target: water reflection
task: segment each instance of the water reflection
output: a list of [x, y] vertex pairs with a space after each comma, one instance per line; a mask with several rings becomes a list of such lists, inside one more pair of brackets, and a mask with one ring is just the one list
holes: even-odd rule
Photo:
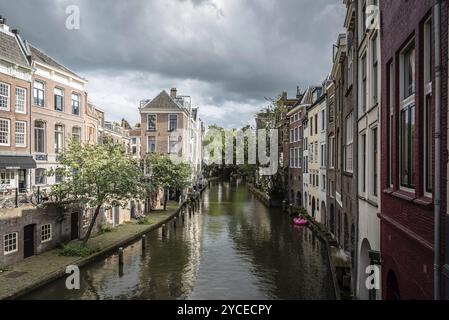
[[167, 234], [163, 237], [161, 229], [147, 236], [146, 250], [143, 255], [141, 241], [137, 242], [125, 249], [124, 256], [123, 274], [119, 275], [118, 257], [114, 255], [90, 265], [82, 270], [81, 290], [69, 291], [65, 289], [64, 280], [56, 281], [25, 298], [32, 299], [334, 299], [333, 288], [326, 258], [325, 248], [310, 230], [293, 227], [288, 216], [276, 210], [267, 210], [255, 197], [251, 195], [243, 184], [229, 183], [214, 183], [204, 194], [200, 212], [190, 216], [184, 212], [184, 219], [178, 217], [176, 229], [172, 222], [167, 227]]

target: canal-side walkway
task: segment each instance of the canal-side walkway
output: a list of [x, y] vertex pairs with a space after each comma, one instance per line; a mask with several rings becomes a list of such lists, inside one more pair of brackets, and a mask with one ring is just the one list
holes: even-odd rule
[[65, 275], [66, 266], [75, 265], [81, 267], [103, 256], [107, 255], [116, 250], [118, 247], [125, 246], [140, 238], [144, 235], [160, 227], [172, 219], [183, 208], [177, 203], [171, 202], [167, 204], [167, 211], [156, 211], [149, 214], [145, 225], [140, 225], [135, 222], [124, 224], [114, 228], [112, 232], [107, 232], [92, 238], [88, 242], [88, 247], [96, 249], [97, 252], [87, 257], [68, 257], [60, 255], [60, 249], [54, 249], [27, 259], [9, 267], [5, 272], [0, 273], [0, 300], [11, 299], [15, 299]]

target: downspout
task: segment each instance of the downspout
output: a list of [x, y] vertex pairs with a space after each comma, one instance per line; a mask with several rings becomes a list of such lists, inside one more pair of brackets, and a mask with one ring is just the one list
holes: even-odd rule
[[435, 48], [435, 183], [434, 206], [434, 286], [434, 300], [440, 300], [440, 272], [441, 268], [440, 261], [440, 240], [441, 242], [440, 225], [441, 197], [441, 155], [442, 157], [441, 148], [441, 73], [442, 75], [441, 66], [441, 0], [438, 0], [434, 8]]

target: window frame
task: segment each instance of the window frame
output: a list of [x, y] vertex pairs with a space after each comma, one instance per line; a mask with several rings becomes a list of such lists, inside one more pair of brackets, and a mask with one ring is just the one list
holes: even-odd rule
[[[54, 110], [58, 112], [64, 112], [65, 108], [64, 102], [65, 98], [65, 92], [63, 88], [55, 87], [54, 90]], [[62, 100], [60, 102], [61, 104], [61, 110], [58, 109], [58, 98]], [[62, 94], [57, 94], [57, 92], [58, 91]]]
[[[41, 230], [40, 235], [41, 243], [47, 243], [52, 241], [53, 230], [52, 225], [50, 222], [49, 224], [47, 224], [41, 225], [40, 232]], [[48, 227], [50, 228], [45, 228]], [[43, 237], [46, 236], [45, 238]]]
[[[34, 80], [33, 83], [33, 105], [44, 108], [46, 103], [46, 83], [42, 81], [38, 80]], [[37, 87], [36, 84], [38, 84], [42, 85], [42, 89]], [[40, 100], [40, 95], [42, 95], [42, 97]]]
[[[45, 154], [47, 151], [47, 124], [45, 121], [39, 120], [35, 120], [34, 123], [34, 144], [35, 152], [39, 154]], [[39, 151], [38, 144], [38, 142], [41, 140], [38, 140], [38, 134], [36, 134], [40, 131], [44, 132], [43, 133], [43, 144], [42, 142], [43, 151]], [[43, 124], [43, 128], [39, 127], [36, 125], [38, 123], [42, 123]]]
[[[5, 234], [3, 237], [3, 248], [4, 256], [5, 256], [16, 253], [19, 251], [18, 244], [18, 238], [19, 240], [18, 232], [10, 232], [12, 233]], [[14, 235], [13, 236], [14, 241], [15, 239], [14, 243], [10, 243], [10, 242], [12, 239], [6, 239], [10, 236]], [[12, 250], [7, 250], [8, 246], [9, 247], [15, 248]]]
[[[81, 116], [81, 95], [75, 92], [72, 92], [71, 98], [72, 114], [73, 115], [77, 116]], [[78, 108], [78, 112], [76, 114], [75, 112], [75, 108]], [[74, 97], [77, 97], [78, 99], [79, 100], [75, 100]], [[78, 103], [77, 107], [76, 104], [76, 103]]]
[[[154, 132], [158, 131], [157, 130], [157, 114], [147, 114], [147, 131]], [[154, 117], [154, 128], [150, 128], [150, 117]]]
[[[15, 89], [16, 99], [15, 108], [15, 112], [21, 114], [27, 114], [27, 89], [22, 87], [17, 86]], [[23, 111], [19, 109], [18, 108], [19, 105], [18, 104], [19, 101], [23, 102]], [[23, 101], [17, 97], [19, 97], [19, 95], [18, 91], [22, 91], [23, 95]]]
[[[345, 119], [345, 132], [344, 155], [344, 172], [353, 174], [354, 166], [354, 115], [352, 111]], [[352, 149], [350, 151], [351, 154], [351, 158], [348, 157], [349, 154], [348, 149]], [[351, 162], [351, 166], [349, 166], [349, 158]], [[350, 125], [349, 127], [348, 129], [348, 125]]]
[[[15, 124], [15, 146], [18, 147], [27, 147], [27, 138], [26, 140], [27, 132], [27, 122], [25, 121], [16, 121]], [[17, 140], [19, 134], [23, 136], [23, 143], [18, 143]], [[20, 132], [19, 133], [17, 125], [22, 123], [23, 127], [23, 132]]]
[[[179, 127], [179, 119], [178, 114], [169, 114], [168, 117], [168, 131], [171, 132], [177, 131]], [[176, 124], [175, 128], [172, 129], [172, 121], [171, 117], [174, 117], [172, 116], [176, 117]]]
[[[155, 136], [148, 136], [147, 141], [147, 153], [156, 153], [157, 151], [157, 140]], [[150, 151], [150, 140], [153, 140], [154, 142], [154, 151]]]
[[[2, 121], [6, 121], [4, 122], [7, 123], [7, 130], [9, 131], [0, 131], [0, 133], [7, 133], [6, 138], [7, 138], [7, 142], [0, 142], [0, 146], [7, 146], [7, 147], [11, 146], [11, 119], [5, 118], [0, 118], [0, 124]], [[1, 125], [0, 128], [1, 130]]]
[[1, 93], [1, 89], [0, 92], [0, 98], [6, 99], [6, 106], [4, 107], [0, 107], [0, 110], [3, 111], [10, 111], [11, 109], [11, 85], [5, 82], [0, 82], [0, 86], [4, 85], [7, 89], [7, 95]]

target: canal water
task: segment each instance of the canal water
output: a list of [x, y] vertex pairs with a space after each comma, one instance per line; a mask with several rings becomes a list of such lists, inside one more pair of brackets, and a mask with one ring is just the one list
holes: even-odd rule
[[149, 233], [145, 254], [143, 254], [140, 240], [124, 249], [124, 265], [121, 273], [119, 269], [117, 255], [110, 256], [81, 269], [81, 289], [70, 291], [65, 288], [65, 279], [58, 280], [28, 295], [25, 299], [221, 299], [331, 299], [335, 298], [325, 245], [309, 229], [293, 227], [289, 216], [277, 210], [269, 210], [252, 195], [243, 183], [215, 182], [204, 192], [199, 212], [190, 217], [186, 212], [184, 222], [178, 218], [177, 229], [171, 224], [167, 233], [164, 237], [161, 230]]

